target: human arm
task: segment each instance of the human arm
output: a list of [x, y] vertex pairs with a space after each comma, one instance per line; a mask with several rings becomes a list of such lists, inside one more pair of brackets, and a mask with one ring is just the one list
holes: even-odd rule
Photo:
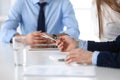
[[120, 68], [120, 53], [119, 52], [117, 53], [112, 52], [108, 51], [101, 51], [97, 58], [97, 66], [108, 67], [116, 68]]
[[70, 51], [71, 49], [75, 49], [77, 46], [77, 41], [69, 36], [68, 35], [64, 35], [64, 36], [59, 37], [56, 42], [56, 44], [61, 51]]
[[10, 41], [15, 34], [18, 34], [18, 32], [16, 31], [19, 24], [20, 21], [21, 23], [21, 18], [22, 6], [20, 5], [23, 5], [23, 0], [15, 0], [15, 2], [13, 6], [11, 8], [8, 14], [7, 18], [1, 27], [0, 34], [0, 41], [4, 42], [8, 42], [6, 43], [10, 42]]
[[[66, 48], [68, 51], [67, 47], [64, 47], [66, 42], [68, 47], [71, 45], [77, 46], [77, 47], [82, 48], [86, 50], [95, 51], [106, 51], [119, 52], [120, 48], [120, 36], [117, 37], [116, 40], [109, 42], [101, 42], [89, 41], [79, 40], [79, 43], [75, 44], [73, 43], [76, 43], [76, 40], [71, 38], [72, 37], [66, 36], [59, 38], [64, 40], [60, 41], [62, 40], [58, 40], [57, 42], [57, 45], [60, 50], [64, 49], [62, 50], [65, 51], [66, 51]], [[69, 50], [74, 48], [76, 47], [71, 47], [70, 49], [69, 47]]]
[[[68, 63], [68, 64], [72, 62], [76, 62], [82, 64], [93, 64], [95, 61], [95, 65], [103, 67], [109, 67], [116, 68], [120, 68], [120, 54], [118, 53], [116, 53], [108, 51], [102, 51], [96, 54], [96, 53], [82, 49], [74, 49], [70, 51], [69, 50], [69, 54], [67, 54], [65, 61], [66, 59], [66, 63]], [[95, 56], [96, 60], [94, 58]]]
[[86, 63], [87, 64], [92, 64], [92, 52], [90, 51], [84, 50], [80, 48], [78, 49], [74, 49], [70, 50], [68, 54], [67, 55], [65, 60], [68, 64], [72, 62], [76, 62], [82, 64]]
[[[37, 45], [40, 44], [50, 44], [56, 42], [53, 40], [48, 38], [43, 36], [43, 35], [47, 35], [51, 37], [53, 36], [49, 34], [44, 32], [38, 31], [34, 31], [30, 32], [30, 33], [26, 35], [23, 35], [17, 34], [13, 36], [15, 37], [19, 36], [17, 37], [21, 36], [24, 37], [24, 42], [28, 45], [34, 46], [33, 45], [35, 46], [36, 44], [36, 48], [38, 46], [39, 47], [41, 47]], [[21, 41], [20, 39], [19, 41]], [[11, 41], [12, 43], [12, 40]], [[23, 40], [22, 39], [22, 41], [23, 41]], [[45, 46], [44, 45], [44, 47], [45, 47]], [[47, 45], [47, 47], [48, 47], [48, 46]]]
[[107, 51], [118, 52], [120, 49], [120, 36], [119, 36], [115, 39], [117, 40], [105, 42], [100, 42], [88, 41], [88, 50], [93, 51]]
[[[119, 67], [120, 63], [120, 59], [119, 59], [120, 57], [119, 52], [120, 48], [119, 50], [120, 46], [119, 48], [120, 40], [120, 36], [117, 37], [115, 41], [109, 42], [97, 42], [89, 41], [88, 43], [83, 41], [85, 43], [80, 42], [82, 43], [79, 42], [79, 49], [81, 44], [82, 45], [84, 46], [85, 45], [87, 46], [88, 44], [88, 50], [89, 50], [91, 51], [86, 51], [85, 52], [86, 48], [82, 49], [84, 50], [80, 49], [81, 50], [77, 49], [76, 51], [75, 46], [75, 45], [76, 44], [72, 43], [76, 41], [74, 40], [68, 36], [61, 39], [63, 39], [66, 41], [61, 41], [59, 42], [58, 40], [58, 48], [62, 49], [60, 50], [64, 49], [65, 49], [65, 50], [69, 48], [70, 49], [66, 51], [70, 51], [68, 52], [72, 53], [74, 54], [68, 54], [68, 56], [74, 55], [73, 56], [77, 59], [70, 60], [69, 56], [68, 58], [66, 58], [67, 63], [68, 62], [69, 63], [73, 61], [74, 61], [78, 62], [77, 61], [81, 63], [86, 63], [91, 64], [90, 63], [98, 65], [96, 66], [111, 67]], [[65, 43], [67, 43], [67, 47], [65, 47]], [[95, 53], [98, 49], [99, 52]], [[82, 57], [80, 60], [79, 58], [82, 56]], [[74, 47], [69, 47], [72, 46], [73, 46], [74, 44]], [[78, 55], [80, 56], [75, 56]], [[92, 57], [91, 55], [92, 53]], [[86, 54], [87, 53], [89, 54]], [[90, 59], [87, 59], [88, 58]], [[85, 61], [86, 59], [86, 62]], [[91, 61], [88, 61], [89, 60]], [[109, 62], [111, 63], [108, 63]]]
[[66, 57], [66, 61], [68, 64], [72, 62], [76, 62], [82, 64], [91, 64], [96, 65], [97, 63], [97, 58], [99, 54], [99, 51], [97, 51], [93, 52], [89, 51], [79, 48], [75, 49], [72, 49], [71, 52], [70, 50]]
[[78, 23], [75, 17], [75, 15], [73, 7], [70, 1], [68, 0], [64, 0], [63, 3], [62, 8], [62, 12], [63, 16], [62, 21], [64, 25], [65, 27], [66, 25], [66, 30], [63, 32], [67, 34], [73, 38], [77, 39], [79, 37], [80, 31], [79, 33]]
[[[34, 31], [26, 35], [25, 36], [25, 40], [28, 45], [41, 44], [49, 43], [51, 40], [50, 40], [41, 36], [43, 35], [43, 32], [39, 31]], [[46, 33], [44, 33], [44, 34], [48, 34]]]
[[83, 40], [78, 40], [80, 39], [75, 40], [75, 39], [67, 35], [66, 35], [59, 37], [56, 42], [56, 44], [61, 51], [70, 51], [71, 49], [80, 48], [87, 50], [88, 42]]

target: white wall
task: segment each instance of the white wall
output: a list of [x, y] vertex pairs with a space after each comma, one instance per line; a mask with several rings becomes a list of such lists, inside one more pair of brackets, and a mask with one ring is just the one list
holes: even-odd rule
[[11, 1], [9, 0], [0, 0], [0, 27], [1, 25], [5, 19], [11, 5]]
[[75, 12], [76, 17], [78, 21], [80, 33], [80, 37], [78, 38], [85, 40], [92, 40], [99, 41], [98, 34], [98, 29], [96, 21], [94, 20], [95, 16], [94, 12], [93, 8], [94, 9], [93, 7], [92, 0], [70, 0], [73, 5]]

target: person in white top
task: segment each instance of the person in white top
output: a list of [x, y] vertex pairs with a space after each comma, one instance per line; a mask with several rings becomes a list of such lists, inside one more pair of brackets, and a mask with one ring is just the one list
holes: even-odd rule
[[99, 28], [99, 33], [100, 41], [111, 41], [115, 39], [120, 33], [120, 0], [93, 0], [96, 5], [96, 8], [98, 16], [97, 15], [98, 19], [97, 17], [98, 21], [97, 19]]

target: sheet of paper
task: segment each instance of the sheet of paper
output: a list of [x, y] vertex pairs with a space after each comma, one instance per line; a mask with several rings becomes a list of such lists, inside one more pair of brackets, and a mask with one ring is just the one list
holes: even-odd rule
[[[87, 76], [90, 77], [94, 77], [95, 75], [94, 68], [90, 67], [85, 68], [83, 65], [83, 67], [77, 66], [59, 66], [45, 65], [33, 65], [35, 66], [30, 66], [26, 68], [24, 72], [24, 76], [35, 76], [50, 77], [83, 77]], [[86, 70], [87, 69], [89, 70]]]

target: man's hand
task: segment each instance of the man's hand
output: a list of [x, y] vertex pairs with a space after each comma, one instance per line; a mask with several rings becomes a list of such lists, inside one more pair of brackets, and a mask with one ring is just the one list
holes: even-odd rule
[[92, 52], [91, 51], [87, 51], [82, 49], [73, 49], [73, 51], [72, 49], [66, 57], [66, 61], [68, 64], [72, 62], [76, 62], [82, 64], [87, 63], [88, 64], [92, 64]]
[[34, 31], [30, 33], [25, 36], [26, 42], [26, 43], [32, 45], [30, 44], [34, 44], [47, 43], [48, 41], [48, 39], [44, 38], [40, 35], [42, 35], [42, 32], [40, 31]]
[[75, 49], [77, 47], [77, 43], [74, 39], [67, 35], [66, 35], [59, 37], [59, 38], [56, 42], [56, 44], [61, 51], [70, 51], [71, 49]]

